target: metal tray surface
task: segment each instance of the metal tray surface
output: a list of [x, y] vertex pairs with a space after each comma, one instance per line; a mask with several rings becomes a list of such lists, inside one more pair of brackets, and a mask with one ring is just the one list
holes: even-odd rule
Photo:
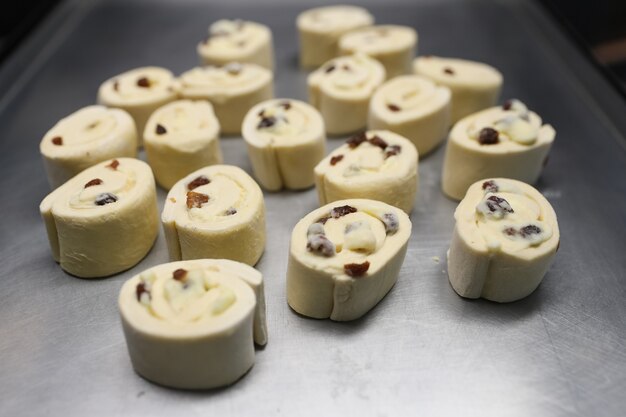
[[[162, 232], [150, 254], [133, 269], [107, 279], [81, 280], [65, 274], [52, 260], [37, 205], [49, 191], [38, 150], [39, 139], [60, 118], [94, 101], [99, 82], [124, 70], [143, 65], [162, 65], [179, 73], [197, 64], [195, 46], [211, 21], [223, 17], [251, 19], [268, 24], [274, 32], [276, 51], [276, 96], [306, 99], [306, 73], [297, 69], [296, 13], [315, 4], [278, 1], [193, 2], [129, 1], [67, 2], [17, 54], [24, 64], [19, 70], [2, 69], [0, 111], [0, 182], [2, 192], [0, 238], [0, 416], [38, 415], [95, 416], [134, 415], [208, 415], [399, 416], [404, 415], [463, 416], [614, 416], [626, 414], [626, 189], [624, 140], [589, 97], [590, 86], [572, 76], [569, 69], [578, 63], [563, 62], [542, 29], [541, 11], [523, 1], [373, 1], [366, 4], [380, 22], [413, 25], [420, 33], [419, 52], [468, 58], [488, 62], [505, 74], [503, 98], [519, 97], [557, 129], [557, 141], [538, 187], [556, 208], [563, 241], [555, 263], [537, 291], [523, 301], [502, 305], [481, 300], [470, 301], [457, 297], [447, 281], [445, 257], [452, 231], [455, 203], [442, 195], [439, 184], [444, 147], [420, 161], [420, 194], [412, 215], [413, 233], [398, 283], [376, 308], [360, 320], [344, 323], [302, 318], [289, 309], [285, 296], [285, 278], [290, 231], [299, 219], [317, 206], [316, 191], [265, 193], [269, 244], [258, 266], [265, 278], [270, 339], [266, 349], [257, 350], [255, 367], [233, 387], [205, 392], [186, 392], [162, 388], [139, 377], [132, 370], [118, 316], [117, 297], [122, 283], [138, 272], [168, 260]], [[251, 170], [241, 138], [222, 138], [225, 162]], [[329, 149], [339, 146], [344, 138], [330, 138]], [[160, 206], [166, 193], [159, 191]]]

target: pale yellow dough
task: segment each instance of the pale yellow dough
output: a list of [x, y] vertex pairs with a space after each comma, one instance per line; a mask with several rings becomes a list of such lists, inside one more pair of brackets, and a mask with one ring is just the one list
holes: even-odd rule
[[486, 64], [467, 60], [429, 56], [415, 58], [413, 65], [415, 74], [426, 77], [438, 84], [449, 88], [451, 92], [451, 123], [455, 123], [464, 117], [495, 105], [499, 97], [503, 80], [502, 74], [496, 69]]
[[[334, 201], [352, 198], [364, 198], [381, 201], [401, 209], [408, 213], [412, 210], [418, 188], [418, 154], [412, 143], [404, 137], [388, 131], [369, 131], [349, 139], [347, 143], [333, 151], [315, 167], [316, 184], [320, 206]], [[355, 144], [364, 138], [368, 139], [357, 145]]]
[[158, 109], [149, 119], [144, 134], [144, 145], [148, 161], [154, 173], [157, 183], [165, 189], [169, 189], [179, 180], [186, 175], [203, 167], [222, 163], [222, 155], [219, 144], [219, 123], [209, 102], [203, 101], [180, 100], [168, 104]]
[[274, 58], [272, 34], [267, 26], [250, 21], [222, 19], [215, 22], [209, 27], [209, 37], [198, 44], [197, 51], [203, 64], [221, 66], [232, 62], [251, 63], [273, 70]]
[[263, 101], [273, 98], [273, 76], [271, 71], [255, 64], [247, 64], [231, 63], [222, 67], [211, 66], [194, 68], [184, 73], [179, 77], [180, 85], [180, 93], [183, 98], [195, 100], [202, 99], [207, 100], [212, 103], [216, 115], [220, 123], [222, 133], [231, 135], [240, 133], [244, 117], [251, 107]]
[[420, 76], [411, 75], [397, 77], [384, 83], [374, 94], [370, 103], [368, 122], [368, 128], [387, 130], [397, 133], [409, 139], [416, 147], [421, 157], [430, 152], [445, 139], [450, 122], [450, 102], [451, 94], [448, 88], [435, 85], [431, 80]]
[[161, 385], [183, 389], [207, 389], [230, 385], [242, 377], [254, 364], [254, 343], [265, 346], [267, 339], [263, 278], [260, 272], [242, 263], [220, 259], [202, 259], [162, 264], [151, 268], [133, 277], [124, 284], [120, 292], [118, 303], [125, 337], [132, 364], [136, 372], [145, 378]]
[[319, 110], [324, 120], [327, 133], [331, 135], [341, 135], [365, 129], [370, 100], [374, 92], [385, 80], [385, 69], [378, 61], [363, 54], [356, 54], [336, 58], [326, 63], [317, 70], [311, 73], [308, 78], [308, 89], [309, 103]]
[[406, 26], [392, 25], [381, 25], [379, 26], [373, 26], [355, 30], [345, 34], [339, 39], [339, 46], [340, 54], [347, 55], [362, 52], [378, 60], [385, 67], [387, 80], [400, 75], [410, 74], [412, 71], [412, 62], [417, 50], [418, 35], [414, 29]]
[[520, 181], [500, 178], [485, 178], [473, 184], [457, 208], [454, 215], [456, 223], [448, 256], [448, 272], [451, 285], [459, 295], [469, 298], [483, 298], [498, 302], [510, 302], [526, 297], [537, 288], [550, 266], [559, 247], [560, 237], [556, 214], [548, 201], [534, 188]]
[[40, 204], [40, 212], [45, 224], [53, 257], [65, 271], [73, 275], [84, 278], [105, 277], [133, 267], [149, 252], [158, 234], [158, 217], [155, 184], [151, 169], [147, 164], [139, 160], [130, 158], [120, 158], [100, 163], [83, 171], [48, 195]]
[[177, 98], [177, 84], [173, 75], [169, 70], [158, 67], [141, 67], [126, 72], [111, 78], [103, 83], [98, 90], [98, 103], [127, 111], [133, 117], [137, 129], [138, 145], [142, 145], [141, 139], [147, 120], [155, 110]]
[[245, 141], [255, 177], [264, 188], [270, 191], [276, 191], [283, 188], [294, 189], [308, 188], [314, 185], [314, 166], [325, 156], [325, 136], [323, 119], [317, 110], [308, 104], [300, 101], [289, 99], [276, 99], [260, 103], [252, 108], [245, 117], [242, 128], [242, 134]]
[[[219, 259], [230, 259], [252, 265], [256, 264], [264, 251], [266, 238], [265, 217], [265, 207], [262, 193], [258, 185], [240, 168], [227, 165], [213, 165], [196, 171], [183, 178], [172, 187], [167, 196], [161, 218], [171, 261], [206, 258]], [[187, 205], [195, 194], [200, 194], [198, 204]]]
[[[407, 245], [411, 232], [411, 223], [404, 211], [381, 202], [363, 199], [338, 200], [313, 211], [297, 223], [292, 233], [287, 274], [287, 299], [290, 306], [297, 312], [306, 316], [322, 319], [327, 318], [338, 321], [356, 320], [373, 308], [395, 284], [406, 253]], [[366, 272], [357, 276], [348, 276], [346, 269], [347, 264], [363, 264], [370, 262]], [[332, 217], [345, 205], [357, 210], [339, 217]], [[324, 245], [323, 250], [328, 250], [325, 255], [316, 250], [321, 241]], [[319, 223], [325, 219], [325, 224]]]
[[[509, 110], [504, 110], [502, 106], [494, 107], [469, 116], [456, 123], [450, 133], [445, 154], [442, 177], [442, 190], [448, 196], [457, 200], [462, 199], [469, 186], [478, 180], [489, 177], [505, 177], [519, 180], [531, 184], [535, 183], [539, 177], [555, 137], [555, 130], [549, 124], [542, 124], [541, 118], [535, 113], [527, 110], [523, 103], [513, 100], [517, 105]], [[481, 144], [478, 140], [482, 128], [492, 128], [499, 132], [499, 142], [495, 144]]]
[[109, 109], [103, 106], [94, 105], [85, 107], [62, 119], [46, 133], [40, 144], [40, 148], [49, 182], [53, 189], [58, 187], [83, 170], [99, 162], [116, 157], [135, 157], [137, 153], [137, 135], [134, 121], [127, 112], [117, 109]]
[[316, 67], [339, 55], [338, 42], [341, 36], [350, 31], [373, 25], [374, 17], [365, 9], [357, 6], [343, 5], [334, 5], [309, 9], [299, 14], [296, 23], [299, 32], [300, 52], [300, 66], [305, 67]]

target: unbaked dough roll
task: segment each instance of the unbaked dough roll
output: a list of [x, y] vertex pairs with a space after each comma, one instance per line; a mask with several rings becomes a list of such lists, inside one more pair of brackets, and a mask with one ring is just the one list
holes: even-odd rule
[[442, 183], [443, 192], [448, 196], [458, 200], [462, 199], [470, 184], [487, 177], [505, 177], [519, 180], [531, 184], [535, 183], [540, 175], [555, 137], [555, 131], [550, 125], [542, 124], [542, 119], [518, 100], [509, 100], [503, 106], [491, 108], [469, 116], [458, 122], [450, 132], [443, 166]]
[[411, 223], [408, 217], [402, 210], [378, 201], [362, 199], [339, 200], [313, 211], [297, 223], [292, 233], [287, 274], [287, 299], [290, 306], [298, 313], [315, 318], [328, 318], [338, 321], [346, 321], [359, 318], [375, 306], [395, 284], [404, 259], [411, 230]]
[[364, 54], [356, 54], [350, 56], [338, 57], [326, 63], [308, 76], [308, 88], [309, 102], [319, 110], [324, 120], [327, 133], [333, 135], [341, 135], [361, 130], [366, 127], [369, 103], [375, 89], [379, 87], [385, 80], [385, 71], [383, 66], [377, 61]]
[[169, 189], [179, 180], [188, 174], [208, 165], [222, 164], [222, 154], [220, 149], [218, 136], [220, 127], [210, 103], [206, 101], [179, 100], [168, 104], [160, 108], [152, 115], [147, 124], [144, 134], [144, 145], [149, 164], [153, 170], [157, 183], [165, 189]]
[[183, 260], [205, 258], [222, 259], [230, 259], [252, 265], [256, 265], [264, 250], [266, 238], [264, 200], [259, 186], [240, 168], [227, 165], [213, 165], [193, 172], [175, 184], [169, 191], [161, 217], [165, 234], [170, 260]]
[[134, 121], [127, 112], [117, 109], [109, 109], [103, 106], [94, 105], [85, 107], [62, 119], [46, 133], [40, 144], [40, 149], [50, 185], [53, 189], [58, 187], [83, 170], [99, 162], [116, 157], [135, 157], [137, 153], [137, 135]]
[[194, 68], [182, 74], [179, 78], [181, 97], [194, 100], [203, 99], [211, 102], [221, 127], [221, 132], [225, 134], [239, 134], [244, 117], [251, 107], [263, 101], [273, 98], [273, 77], [272, 72], [255, 64], [247, 64], [231, 63], [221, 67], [211, 66]]
[[368, 122], [368, 128], [388, 130], [400, 134], [413, 142], [422, 157], [431, 151], [445, 139], [450, 122], [450, 90], [445, 87], [436, 86], [431, 80], [418, 76], [402, 76], [386, 82], [376, 91], [370, 103]]
[[526, 297], [537, 288], [550, 266], [558, 250], [560, 237], [556, 214], [548, 201], [534, 188], [522, 182], [510, 179], [496, 178], [480, 180], [471, 186], [455, 211], [456, 223], [448, 256], [448, 271], [450, 282], [457, 293], [463, 297], [474, 298], [482, 297], [497, 302], [510, 302]]
[[467, 60], [429, 56], [415, 58], [414, 65], [414, 73], [429, 78], [437, 84], [448, 87], [451, 92], [451, 123], [455, 123], [463, 117], [495, 105], [499, 97], [503, 80], [502, 74], [496, 69], [486, 64]]
[[272, 71], [274, 62], [274, 56], [271, 30], [266, 26], [255, 22], [240, 20], [228, 20], [224, 19], [214, 22], [209, 28], [209, 37], [198, 44], [197, 51], [203, 64], [220, 66], [232, 62], [255, 63]]
[[126, 110], [133, 118], [136, 125], [139, 145], [142, 146], [142, 136], [147, 120], [156, 109], [176, 99], [177, 95], [177, 86], [175, 78], [169, 70], [158, 67], [144, 67], [131, 70], [111, 78], [101, 85], [98, 92], [98, 102], [107, 106]]
[[261, 273], [244, 264], [228, 260], [201, 259], [163, 264], [151, 268], [135, 276], [126, 282], [121, 289], [118, 302], [125, 337], [132, 364], [137, 373], [149, 380], [165, 386], [184, 389], [208, 389], [232, 384], [244, 375], [254, 364], [254, 343], [265, 345], [267, 341], [263, 279]]
[[364, 198], [378, 200], [399, 208], [408, 213], [412, 210], [418, 187], [418, 155], [412, 143], [403, 137], [388, 131], [369, 131], [351, 137], [346, 144], [333, 151], [315, 167], [316, 184], [320, 205], [324, 205], [334, 201], [352, 198]]
[[149, 252], [158, 234], [158, 217], [155, 184], [151, 169], [147, 164], [139, 160], [130, 158], [120, 158], [103, 162], [83, 171], [48, 195], [40, 204], [40, 212], [44, 220], [53, 257], [66, 272], [79, 277], [88, 278], [108, 276], [133, 267]]
[[305, 67], [316, 67], [339, 55], [338, 46], [339, 37], [352, 30], [370, 26], [374, 23], [374, 17], [365, 9], [357, 6], [343, 5], [335, 5], [306, 10], [299, 15], [296, 22], [299, 33], [300, 49], [300, 66]]
[[352, 31], [342, 36], [339, 41], [339, 48], [342, 55], [353, 54], [357, 52], [362, 52], [376, 59], [382, 63], [385, 68], [387, 80], [400, 75], [412, 73], [412, 61], [416, 53], [418, 36], [414, 29], [406, 26], [390, 25], [383, 25], [363, 28]]
[[281, 188], [298, 189], [308, 188], [314, 184], [314, 166], [325, 156], [325, 142], [324, 123], [322, 117], [316, 109], [304, 102], [288, 99], [275, 99], [258, 104], [249, 111], [244, 120], [242, 128], [242, 135], [246, 142], [249, 156], [255, 177], [264, 188], [271, 191], [281, 190]]

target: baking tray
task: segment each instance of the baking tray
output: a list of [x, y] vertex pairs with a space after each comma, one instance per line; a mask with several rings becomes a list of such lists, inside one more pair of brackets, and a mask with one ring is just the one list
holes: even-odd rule
[[[561, 226], [562, 244], [556, 260], [539, 289], [524, 300], [506, 305], [458, 298], [447, 282], [445, 255], [452, 232], [455, 203], [439, 192], [443, 147], [420, 161], [420, 196], [412, 215], [413, 233], [397, 285], [377, 307], [360, 320], [344, 323], [306, 319], [289, 310], [285, 297], [285, 278], [290, 230], [301, 217], [318, 206], [315, 191], [267, 193], [268, 247], [258, 266], [265, 278], [270, 339], [266, 348], [257, 351], [255, 367], [233, 387], [205, 392], [184, 392], [159, 387], [140, 378], [132, 370], [118, 317], [117, 296], [122, 283], [137, 272], [168, 260], [162, 233], [150, 254], [132, 270], [104, 280], [81, 280], [65, 274], [52, 260], [37, 204], [49, 192], [38, 150], [39, 138], [61, 117], [94, 102], [99, 82], [127, 69], [148, 64], [165, 66], [179, 73], [197, 64], [195, 46], [211, 21], [223, 17], [251, 19], [268, 24], [274, 33], [277, 56], [276, 96], [305, 99], [306, 73], [297, 68], [295, 16], [313, 3], [293, 4], [276, 0], [216, 2], [114, 1], [66, 1], [0, 70], [0, 183], [2, 188], [0, 238], [0, 416], [38, 415], [93, 416], [136, 415], [247, 415], [362, 416], [369, 415], [566, 416], [613, 416], [626, 414], [626, 195], [624, 139], [592, 96], [604, 86], [600, 78], [579, 80], [571, 70], [585, 63], [575, 54], [567, 62], [561, 59], [563, 47], [555, 47], [551, 24], [536, 6], [523, 1], [379, 1], [366, 4], [381, 22], [413, 25], [420, 33], [419, 52], [483, 60], [499, 68], [505, 75], [503, 98], [519, 97], [558, 130], [551, 157], [538, 186], [554, 206]], [[251, 170], [241, 138], [224, 138], [221, 142], [226, 162]], [[331, 149], [342, 143], [341, 138], [328, 140]], [[166, 193], [159, 191], [160, 205]]]

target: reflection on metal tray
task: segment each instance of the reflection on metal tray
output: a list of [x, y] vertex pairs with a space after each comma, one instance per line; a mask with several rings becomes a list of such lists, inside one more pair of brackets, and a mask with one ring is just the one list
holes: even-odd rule
[[[519, 97], [557, 129], [557, 138], [549, 163], [538, 186], [554, 206], [561, 226], [562, 244], [555, 263], [538, 290], [525, 300], [507, 305], [460, 299], [447, 283], [445, 255], [453, 227], [452, 215], [456, 204], [443, 196], [439, 187], [443, 147], [420, 162], [420, 196], [412, 215], [413, 233], [397, 285], [377, 307], [360, 320], [348, 323], [312, 320], [298, 316], [288, 308], [285, 298], [285, 274], [290, 231], [297, 220], [317, 206], [315, 191], [267, 193], [268, 247], [258, 267], [265, 276], [270, 339], [266, 349], [257, 352], [255, 367], [233, 387], [210, 392], [183, 392], [161, 388], [140, 378], [131, 370], [115, 303], [122, 283], [136, 272], [168, 260], [162, 233], [150, 255], [130, 271], [103, 280], [81, 280], [65, 275], [51, 259], [37, 206], [48, 190], [38, 151], [39, 139], [59, 118], [94, 101], [99, 82], [126, 69], [149, 64], [166, 66], [179, 73], [197, 64], [194, 45], [205, 35], [208, 23], [223, 16], [259, 20], [273, 28], [277, 53], [276, 96], [305, 99], [306, 73], [297, 69], [296, 13], [313, 4], [288, 5], [278, 0], [213, 3], [115, 0], [90, 3], [68, 1], [0, 71], [0, 159], [3, 220], [0, 225], [0, 415], [172, 415], [179, 412], [188, 415], [454, 415], [499, 416], [620, 415], [626, 408], [626, 334], [625, 153], [616, 132], [570, 70], [581, 62], [563, 62], [549, 34], [549, 22], [535, 6], [523, 1], [373, 1], [368, 5], [379, 21], [411, 25], [420, 32], [419, 52], [462, 57], [489, 62], [505, 74], [503, 98]], [[223, 138], [225, 161], [251, 171], [241, 138]], [[330, 138], [331, 149], [343, 141]]]

